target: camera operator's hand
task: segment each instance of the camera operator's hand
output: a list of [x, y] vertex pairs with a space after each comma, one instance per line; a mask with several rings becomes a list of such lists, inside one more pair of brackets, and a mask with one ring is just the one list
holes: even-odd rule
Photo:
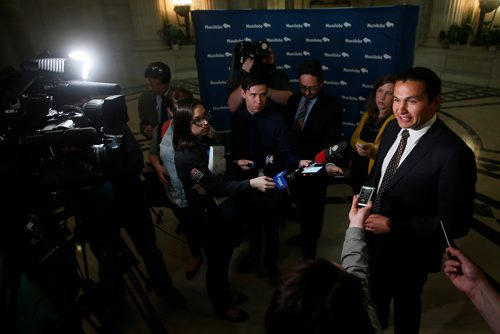
[[255, 59], [247, 58], [242, 65], [241, 69], [246, 72], [249, 74], [254, 64], [254, 60]]

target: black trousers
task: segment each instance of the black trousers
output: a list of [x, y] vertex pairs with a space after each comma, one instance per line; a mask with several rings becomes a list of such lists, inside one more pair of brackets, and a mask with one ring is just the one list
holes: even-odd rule
[[228, 309], [230, 305], [229, 301], [230, 287], [228, 273], [229, 275], [229, 266], [233, 251], [233, 246], [225, 240], [221, 240], [218, 242], [214, 240], [211, 240], [204, 243], [203, 246], [207, 262], [207, 268], [205, 285], [210, 302], [216, 313], [222, 312], [222, 313]]
[[264, 253], [264, 260], [267, 267], [273, 269], [276, 267], [279, 255], [279, 229], [284, 219], [284, 196], [279, 190], [264, 193], [255, 191], [238, 196], [237, 201], [237, 216], [246, 224], [249, 246], [249, 255], [255, 259], [260, 258], [261, 254]]
[[289, 185], [293, 201], [297, 207], [301, 221], [300, 227], [305, 243], [305, 247], [313, 247], [315, 250], [317, 242], [321, 235], [323, 227], [324, 211], [326, 203], [326, 194], [328, 183], [326, 176], [299, 176], [293, 181], [289, 183]]
[[407, 249], [398, 242], [396, 248], [396, 244], [389, 235], [376, 235], [367, 232], [367, 238], [369, 254], [370, 281], [372, 296], [382, 327], [387, 329], [390, 312], [390, 305], [393, 300], [394, 312], [394, 333], [403, 334], [411, 334], [419, 332], [422, 305], [421, 296], [428, 274], [422, 259], [418, 258], [417, 254], [412, 254], [411, 250]]
[[199, 241], [193, 236], [193, 231], [189, 228], [191, 228], [191, 224], [189, 224], [190, 215], [189, 211], [189, 207], [185, 207], [181, 208], [176, 205], [173, 202], [170, 207], [176, 217], [179, 221], [179, 224], [182, 224], [183, 228], [183, 233], [186, 239], [186, 243], [187, 243], [190, 250], [191, 256], [197, 258], [202, 258], [202, 249]]
[[229, 295], [230, 291], [229, 274], [229, 266], [234, 248], [234, 236], [232, 228], [232, 222], [229, 216], [225, 215], [225, 205], [229, 205], [227, 201], [217, 207], [211, 196], [200, 196], [197, 194], [188, 193], [189, 210], [190, 216], [188, 222], [187, 229], [194, 241], [202, 247], [207, 261], [207, 268], [205, 284], [209, 300], [216, 313], [223, 313], [230, 307]]

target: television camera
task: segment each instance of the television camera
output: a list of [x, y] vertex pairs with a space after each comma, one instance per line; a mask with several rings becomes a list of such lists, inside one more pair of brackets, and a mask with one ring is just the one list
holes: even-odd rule
[[266, 41], [259, 40], [255, 43], [248, 41], [244, 41], [236, 43], [234, 47], [233, 54], [233, 64], [232, 68], [235, 70], [240, 70], [244, 62], [248, 59], [254, 59], [254, 64], [253, 68], [258, 68], [264, 59], [271, 55], [270, 44]]
[[[73, 319], [83, 314], [82, 309], [91, 310], [101, 323], [101, 331], [106, 333], [119, 332], [117, 326], [109, 320], [99, 306], [102, 300], [92, 302], [94, 306], [78, 306], [77, 299], [80, 289], [86, 289], [89, 285], [76, 260], [74, 250], [59, 223], [61, 218], [57, 211], [63, 206], [64, 211], [70, 208], [63, 219], [69, 214], [96, 219], [88, 230], [108, 230], [109, 214], [101, 216], [101, 208], [105, 213], [113, 196], [112, 181], [133, 169], [139, 172], [142, 168], [142, 153], [127, 123], [129, 119], [125, 99], [118, 84], [77, 80], [78, 72], [83, 66], [82, 60], [48, 57], [44, 55], [22, 63], [22, 73], [8, 67], [0, 72], [0, 147], [3, 157], [0, 163], [0, 187], [4, 193], [4, 209], [0, 214], [0, 254], [2, 261], [0, 290], [8, 293], [0, 295], [1, 323], [7, 327], [5, 332], [11, 332], [14, 325], [16, 299], [20, 276], [23, 272], [40, 278], [47, 293], [62, 313], [61, 319]], [[160, 332], [166, 332], [160, 320], [148, 320], [150, 326]], [[146, 305], [147, 310], [153, 319], [157, 317], [150, 305]], [[137, 159], [130, 152], [138, 152]], [[127, 276], [133, 270], [128, 268]], [[81, 240], [88, 238], [86, 233]], [[116, 253], [123, 252], [116, 248]]]

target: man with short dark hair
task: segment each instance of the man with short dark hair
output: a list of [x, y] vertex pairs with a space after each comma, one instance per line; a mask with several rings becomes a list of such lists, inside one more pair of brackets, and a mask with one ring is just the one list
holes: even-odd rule
[[391, 300], [393, 300], [395, 333], [413, 334], [419, 332], [421, 309], [421, 294], [429, 273], [440, 272], [444, 247], [444, 239], [440, 221], [444, 224], [450, 238], [465, 237], [471, 226], [477, 175], [474, 154], [464, 141], [445, 125], [437, 115], [442, 100], [440, 79], [431, 69], [415, 67], [399, 75], [394, 88], [393, 112], [397, 118], [387, 125], [381, 140], [377, 158], [366, 183], [377, 188], [372, 211], [365, 224], [369, 249], [372, 294], [382, 326], [387, 329]]
[[[316, 60], [305, 60], [299, 68], [299, 79], [300, 91], [292, 96], [288, 102], [288, 125], [292, 132], [292, 148], [302, 159], [313, 160], [317, 154], [326, 148], [340, 142], [342, 138], [342, 106], [336, 99], [323, 91], [323, 70], [320, 62]], [[315, 258], [317, 242], [322, 232], [328, 178], [324, 174], [308, 177], [297, 177], [294, 182], [290, 182], [290, 188], [293, 200], [298, 210], [301, 221], [301, 234], [294, 236], [287, 241], [288, 245], [304, 246], [304, 258]], [[325, 168], [328, 174], [342, 174], [342, 170], [333, 164], [328, 164]]]
[[153, 131], [157, 124], [163, 124], [169, 117], [166, 107], [168, 94], [172, 91], [170, 84], [171, 78], [171, 72], [169, 66], [161, 62], [153, 62], [144, 70], [144, 76], [147, 80], [151, 89], [143, 92], [139, 97], [138, 105], [140, 124], [140, 131], [146, 138], [151, 139], [152, 137]]
[[[288, 99], [292, 94], [289, 79], [286, 73], [282, 70], [276, 68], [275, 60], [275, 56], [272, 48], [268, 42], [261, 42], [261, 44], [266, 46], [267, 55], [262, 59], [257, 60], [254, 58], [249, 57], [244, 60], [239, 69], [235, 69], [237, 59], [233, 59], [233, 64], [228, 76], [227, 85], [229, 92], [227, 102], [230, 112], [238, 111], [244, 103], [243, 99], [240, 93], [241, 89], [241, 81], [247, 74], [256, 73], [264, 78], [268, 87], [267, 92], [267, 107], [275, 111], [283, 114]], [[233, 58], [238, 55], [234, 54]]]
[[[271, 110], [266, 106], [268, 89], [265, 79], [257, 74], [249, 74], [242, 79], [240, 94], [244, 101], [244, 107], [232, 115], [231, 124], [232, 143], [231, 150], [232, 169], [237, 179], [246, 179], [255, 177], [261, 173], [272, 178], [284, 169], [297, 168], [299, 160], [291, 151], [289, 132], [281, 115]], [[238, 214], [247, 225], [249, 244], [249, 254], [238, 264], [238, 271], [243, 273], [249, 271], [255, 266], [259, 259], [263, 248], [266, 267], [270, 281], [274, 283], [280, 272], [277, 265], [279, 244], [279, 227], [284, 219], [284, 194], [279, 190], [264, 192], [254, 192], [242, 194], [237, 197]]]

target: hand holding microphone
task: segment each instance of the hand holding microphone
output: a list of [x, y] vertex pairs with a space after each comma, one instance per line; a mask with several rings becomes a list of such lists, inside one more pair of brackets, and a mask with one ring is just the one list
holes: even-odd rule
[[348, 146], [346, 141], [341, 142], [327, 148], [316, 155], [314, 161], [319, 164], [325, 164], [329, 162], [333, 162], [335, 159], [339, 159], [342, 158], [342, 153], [346, 150]]
[[266, 191], [274, 189], [276, 187], [274, 182], [272, 178], [265, 176], [260, 176], [249, 180], [251, 181], [250, 182], [251, 187], [257, 189], [262, 192], [266, 192]]
[[327, 164], [325, 167], [326, 172], [328, 176], [338, 177], [342, 177], [343, 175], [343, 170], [339, 167], [333, 164]]
[[343, 141], [327, 148], [319, 153], [315, 157], [315, 162], [319, 164], [326, 164], [325, 169], [327, 175], [333, 177], [343, 177], [343, 170], [339, 167], [333, 164], [333, 161], [337, 160], [342, 158], [342, 153], [346, 150], [348, 146], [346, 141]]
[[299, 169], [302, 168], [304, 168], [309, 166], [314, 162], [311, 160], [300, 160], [299, 163]]

